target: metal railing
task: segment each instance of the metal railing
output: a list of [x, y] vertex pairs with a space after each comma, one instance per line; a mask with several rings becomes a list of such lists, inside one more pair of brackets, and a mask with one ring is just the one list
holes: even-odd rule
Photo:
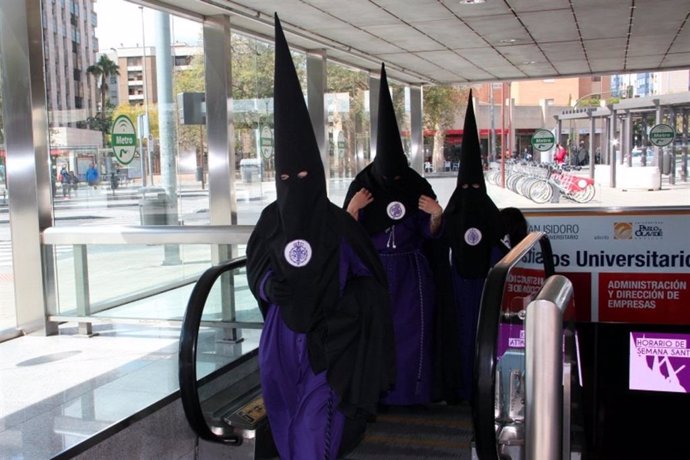
[[487, 277], [484, 288], [477, 330], [477, 335], [474, 374], [473, 423], [477, 456], [483, 460], [499, 460], [501, 456], [498, 449], [496, 425], [496, 391], [497, 343], [500, 320], [502, 312], [504, 288], [512, 268], [516, 265], [535, 248], [540, 248], [545, 279], [554, 274], [554, 264], [550, 242], [546, 234], [541, 232], [532, 232], [526, 237], [492, 268]]
[[573, 287], [571, 282], [562, 275], [553, 275], [547, 279], [536, 298], [528, 305], [525, 324], [525, 364], [526, 384], [525, 403], [526, 407], [525, 428], [525, 447], [527, 459], [553, 460], [570, 458], [570, 428], [569, 419], [564, 418], [564, 407], [570, 404], [569, 391], [563, 392], [568, 386], [563, 378], [563, 315], [573, 296]]
[[[167, 247], [171, 245], [210, 245], [214, 264], [221, 263], [238, 255], [232, 248], [247, 243], [253, 229], [253, 225], [234, 225], [230, 226], [109, 226], [87, 227], [49, 227], [40, 234], [44, 253], [51, 253], [57, 245], [72, 245], [74, 268], [74, 287], [76, 307], [76, 315], [58, 315], [57, 267], [53, 263], [45, 267], [48, 289], [52, 291], [46, 306], [46, 317], [48, 322], [78, 322], [80, 334], [90, 335], [93, 323], [132, 323], [139, 324], [143, 322], [165, 326], [180, 326], [181, 320], [165, 318], [146, 319], [120, 316], [114, 317], [94, 316], [94, 314], [195, 283], [201, 274], [188, 276], [173, 280], [163, 279], [161, 285], [150, 287], [142, 291], [110, 299], [105, 302], [94, 303], [89, 293], [89, 264], [87, 256], [87, 247], [91, 245], [159, 245]], [[231, 321], [222, 321], [222, 327], [231, 328], [260, 328], [261, 324], [235, 322]], [[234, 312], [223, 312], [224, 319], [234, 318]], [[53, 257], [46, 257], [47, 261]]]

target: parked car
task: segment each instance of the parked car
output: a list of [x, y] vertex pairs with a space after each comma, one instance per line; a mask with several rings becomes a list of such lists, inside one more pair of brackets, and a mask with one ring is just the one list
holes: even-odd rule
[[[636, 147], [631, 151], [632, 157], [632, 166], [642, 166], [642, 148]], [[654, 147], [648, 147], [646, 151], [646, 166], [652, 166], [654, 159]], [[625, 159], [624, 164], [628, 164], [630, 154], [628, 154]]]

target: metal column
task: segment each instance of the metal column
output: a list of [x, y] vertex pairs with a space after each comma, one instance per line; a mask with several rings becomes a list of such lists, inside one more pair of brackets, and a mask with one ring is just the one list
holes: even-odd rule
[[234, 130], [232, 109], [231, 72], [230, 20], [228, 16], [206, 16], [203, 25], [205, 65], [206, 103], [208, 139], [209, 195], [210, 225], [233, 225], [237, 223], [236, 197], [234, 188], [235, 166]]
[[377, 140], [378, 110], [378, 106], [380, 87], [380, 75], [369, 74], [369, 96], [370, 118], [370, 162], [374, 159], [376, 154]]
[[589, 148], [589, 174], [590, 178], [594, 178], [595, 164], [595, 160], [594, 139], [596, 130], [595, 123], [595, 119], [593, 115], [593, 111], [591, 108], [588, 112], [590, 119], [590, 125]]
[[49, 166], [48, 137], [48, 117], [46, 104], [41, 0], [0, 0], [0, 54], [2, 74], [3, 118], [5, 130], [7, 155], [6, 174], [12, 179], [8, 181], [10, 226], [12, 238], [15, 292], [15, 304], [17, 327], [27, 332], [40, 331], [47, 334], [57, 333], [57, 324], [49, 323], [46, 319], [48, 311], [56, 308], [54, 266], [51, 251], [43, 251], [43, 263], [46, 267], [45, 276], [43, 272], [40, 234], [42, 230], [52, 225], [51, 181]]
[[[209, 176], [208, 181], [210, 225], [237, 225], [237, 217], [236, 193], [234, 185], [235, 177], [235, 157], [232, 89], [230, 31], [230, 20], [227, 15], [207, 16], [203, 23], [203, 31], [205, 62], [206, 106], [206, 119], [208, 138], [208, 160]], [[234, 288], [234, 281], [230, 275], [223, 275], [221, 282], [221, 291], [222, 319], [228, 321], [235, 321], [236, 315]], [[228, 260], [235, 255], [232, 246], [213, 246], [212, 251], [213, 264]], [[242, 341], [240, 329], [225, 329], [221, 341], [225, 343], [238, 343]]]
[[627, 154], [628, 162], [628, 166], [631, 166], [632, 159], [632, 155], [628, 155], [632, 149], [632, 114], [629, 109], [625, 111], [624, 126], [624, 133], [621, 137], [621, 164], [622, 164]]
[[421, 86], [410, 86], [410, 108], [411, 130], [411, 140], [410, 163], [411, 168], [421, 174], [423, 173], [424, 151], [422, 117], [422, 105], [423, 103]]
[[616, 189], [616, 172], [617, 166], [616, 149], [618, 141], [616, 136], [617, 130], [617, 123], [616, 125], [617, 117], [616, 111], [611, 104], [609, 108], [611, 114], [609, 124], [610, 128], [609, 135], [609, 144], [610, 148], [609, 165], [610, 180], [609, 181], [611, 187]]

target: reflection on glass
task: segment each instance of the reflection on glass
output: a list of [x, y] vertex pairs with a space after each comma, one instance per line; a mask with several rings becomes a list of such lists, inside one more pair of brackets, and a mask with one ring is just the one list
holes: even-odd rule
[[[50, 165], [56, 225], [98, 225], [121, 224], [167, 225], [208, 223], [208, 196], [205, 192], [205, 136], [203, 125], [185, 125], [178, 119], [177, 94], [183, 92], [204, 92], [203, 49], [201, 24], [120, 0], [110, 0], [106, 2], [86, 2], [78, 7], [68, 2], [55, 3], [45, 9], [44, 35], [46, 42], [45, 68], [49, 124]], [[161, 72], [169, 60], [171, 72]], [[126, 123], [113, 124], [120, 116]], [[132, 24], [126, 30], [119, 26], [124, 23]]]
[[[273, 106], [274, 48], [272, 43], [233, 33], [231, 37], [232, 51], [233, 109], [236, 162], [235, 166], [238, 215], [238, 223], [254, 224], [258, 217], [258, 212], [255, 208], [261, 208], [275, 199], [274, 177]], [[304, 62], [304, 55], [295, 53], [293, 57], [297, 64]]]
[[[166, 251], [166, 245], [124, 245], [56, 246], [55, 253], [57, 270], [58, 314], [69, 316], [91, 314], [102, 317], [118, 317], [148, 319], [182, 319], [195, 280], [212, 265], [210, 245], [179, 245], [180, 263], [170, 264], [165, 261], [170, 253]], [[244, 306], [248, 303], [242, 299]]]
[[363, 72], [354, 70], [332, 62], [327, 63], [327, 82], [326, 109], [328, 113], [328, 133], [329, 143], [330, 177], [335, 178], [353, 178], [369, 161], [369, 135], [368, 90], [368, 76]]
[[389, 85], [391, 90], [393, 103], [397, 121], [398, 121], [399, 129], [402, 139], [403, 148], [408, 157], [411, 155], [411, 129], [410, 106], [410, 98], [409, 87], [393, 82], [389, 81]]

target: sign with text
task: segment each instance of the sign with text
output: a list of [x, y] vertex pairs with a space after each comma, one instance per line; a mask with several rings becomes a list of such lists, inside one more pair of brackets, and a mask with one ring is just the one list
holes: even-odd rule
[[137, 142], [136, 130], [131, 120], [125, 115], [120, 115], [114, 120], [111, 130], [111, 143], [114, 155], [117, 161], [124, 165], [130, 164], [134, 158], [136, 152]]
[[690, 393], [690, 334], [682, 334], [651, 332], [630, 332], [629, 372], [629, 389], [634, 390], [640, 390], [683, 393]]
[[690, 325], [690, 253], [686, 241], [690, 233], [690, 211], [660, 211], [652, 209], [643, 214], [633, 211], [612, 214], [588, 211], [550, 215], [526, 212], [530, 231], [541, 231], [548, 234], [553, 250], [555, 271], [570, 278], [575, 290], [576, 319], [586, 321], [619, 322]]
[[268, 126], [264, 126], [260, 132], [260, 146], [262, 157], [267, 160], [273, 156], [274, 149], [273, 130]]
[[650, 129], [649, 135], [649, 139], [652, 144], [659, 147], [663, 147], [668, 145], [672, 143], [674, 139], [675, 135], [675, 130], [671, 125], [665, 124], [657, 124]]
[[555, 138], [554, 134], [550, 131], [543, 129], [536, 129], [532, 137], [531, 143], [534, 148], [539, 151], [547, 151], [553, 148], [555, 144]]

